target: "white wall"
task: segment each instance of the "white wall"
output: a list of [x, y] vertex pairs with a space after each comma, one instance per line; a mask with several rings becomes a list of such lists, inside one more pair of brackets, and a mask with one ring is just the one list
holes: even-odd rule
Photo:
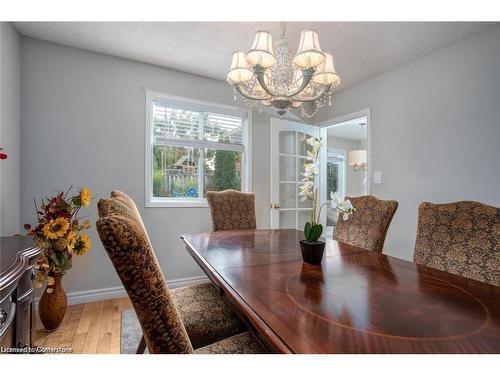
[[0, 235], [5, 236], [20, 232], [20, 192], [20, 85], [20, 36], [10, 23], [2, 22], [0, 26], [0, 145], [8, 154], [8, 159], [0, 161]]
[[331, 112], [321, 110], [315, 121], [320, 122], [367, 108], [371, 108], [371, 134], [372, 170], [382, 171], [382, 185], [372, 185], [372, 193], [380, 198], [398, 200], [399, 207], [389, 231], [385, 249], [385, 253], [408, 259], [412, 259], [417, 222], [417, 207], [422, 201], [447, 202], [470, 199], [500, 207], [500, 27], [495, 27], [433, 53], [406, 65], [336, 94]]
[[[22, 162], [21, 217], [23, 222], [34, 222], [33, 196], [37, 199], [58, 189], [66, 189], [69, 185], [90, 187], [96, 197], [88, 211], [94, 224], [97, 217], [96, 204], [98, 199], [109, 196], [110, 190], [119, 189], [131, 195], [137, 203], [167, 280], [202, 275], [202, 272], [185, 250], [179, 237], [182, 233], [210, 231], [208, 208], [144, 208], [145, 142], [145, 93], [141, 87], [154, 91], [224, 104], [235, 105], [232, 91], [227, 83], [167, 69], [76, 49], [24, 37], [22, 43]], [[73, 268], [63, 280], [67, 293], [119, 286], [119, 281], [93, 227], [91, 231], [93, 248], [86, 256], [75, 259]], [[269, 221], [260, 197], [265, 194], [268, 201], [269, 171], [268, 141], [269, 116], [255, 114], [253, 130], [253, 189], [257, 194], [258, 227], [265, 227]]]

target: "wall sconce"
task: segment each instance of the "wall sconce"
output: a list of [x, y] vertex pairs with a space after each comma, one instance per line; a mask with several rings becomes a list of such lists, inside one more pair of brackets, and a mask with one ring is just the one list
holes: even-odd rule
[[367, 166], [367, 150], [353, 150], [348, 152], [348, 164], [353, 167], [354, 172], [355, 171], [366, 170]]

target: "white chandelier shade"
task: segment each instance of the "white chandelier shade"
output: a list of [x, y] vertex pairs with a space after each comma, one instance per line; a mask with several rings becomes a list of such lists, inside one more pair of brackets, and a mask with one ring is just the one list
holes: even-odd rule
[[[281, 118], [289, 110], [298, 109], [304, 117], [313, 117], [318, 109], [324, 106], [328, 102], [331, 106], [331, 90], [340, 84], [340, 77], [336, 71], [333, 56], [321, 50], [318, 33], [312, 30], [302, 31], [297, 53], [293, 55], [284, 38], [285, 32], [285, 26], [283, 22], [279, 41], [274, 46], [272, 36], [268, 31], [257, 31], [251, 48], [246, 54], [240, 50], [233, 53], [231, 64], [227, 74], [227, 80], [234, 87], [236, 101], [236, 92], [240, 94], [248, 105], [258, 104], [275, 107]], [[314, 113], [307, 113], [303, 104], [312, 102], [313, 106], [307, 106], [308, 110], [312, 109]]]
[[325, 85], [334, 85], [334, 86], [340, 82], [340, 78], [335, 69], [334, 60], [332, 55], [328, 53], [324, 53], [326, 58], [325, 62], [319, 65], [312, 79], [314, 83]]
[[247, 62], [247, 57], [245, 53], [240, 51], [237, 51], [233, 53], [231, 65], [229, 70], [227, 74], [227, 78], [230, 82], [234, 83], [238, 83], [247, 81], [251, 79], [253, 75], [253, 71], [250, 68]]
[[307, 30], [301, 32], [301, 37], [297, 54], [293, 60], [294, 64], [300, 67], [305, 69], [317, 66], [325, 61], [325, 55], [322, 51], [319, 42], [319, 37], [316, 31], [311, 30]]
[[276, 59], [274, 55], [273, 45], [272, 40], [272, 36], [269, 32], [265, 31], [258, 31], [255, 36], [253, 44], [250, 50], [247, 55], [248, 62], [252, 65], [259, 65], [265, 68], [271, 67], [276, 64]]

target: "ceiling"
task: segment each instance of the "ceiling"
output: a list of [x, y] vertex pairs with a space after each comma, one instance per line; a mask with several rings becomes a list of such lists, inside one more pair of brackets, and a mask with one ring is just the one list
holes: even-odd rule
[[[245, 22], [241, 23], [219, 22], [15, 22], [14, 26], [23, 35], [92, 51], [196, 74], [224, 81], [232, 52], [239, 49], [247, 51], [250, 47], [256, 30], [267, 30], [273, 33], [275, 42], [279, 36], [280, 22], [266, 23]], [[336, 67], [342, 79], [342, 83], [337, 91], [353, 85], [416, 59], [438, 49], [500, 23], [448, 22], [309, 22], [289, 22], [286, 28], [286, 36], [293, 51], [296, 51], [301, 30], [311, 28], [319, 32], [322, 50], [334, 53]]]
[[327, 129], [327, 136], [332, 137], [352, 140], [357, 141], [363, 140], [367, 138], [367, 131], [366, 126], [361, 126], [360, 124], [366, 125], [367, 121], [366, 116], [358, 118], [335, 124]]

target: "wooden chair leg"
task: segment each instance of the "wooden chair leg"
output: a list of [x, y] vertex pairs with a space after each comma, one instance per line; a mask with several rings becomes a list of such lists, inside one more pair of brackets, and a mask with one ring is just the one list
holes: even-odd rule
[[146, 348], [146, 344], [145, 339], [143, 334], [140, 341], [140, 342], [137, 349], [136, 354], [144, 354]]

